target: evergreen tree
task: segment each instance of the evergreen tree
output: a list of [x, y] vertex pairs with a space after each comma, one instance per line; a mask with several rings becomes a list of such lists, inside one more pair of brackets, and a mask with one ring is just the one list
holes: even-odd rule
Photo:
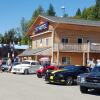
[[76, 16], [81, 16], [81, 11], [79, 7], [76, 12]]
[[84, 8], [83, 12], [82, 10], [82, 15], [80, 16], [84, 19], [87, 19], [87, 15], [86, 8]]
[[32, 17], [27, 24], [28, 28], [29, 30], [29, 28], [33, 23], [38, 15], [45, 14], [45, 10], [41, 7], [43, 6], [39, 6], [33, 13]]
[[3, 41], [4, 41], [5, 44], [10, 44], [11, 42], [11, 44], [15, 43], [16, 39], [17, 39], [16, 34], [16, 33], [15, 29], [11, 29], [7, 32], [5, 32]]
[[39, 6], [33, 13], [32, 18], [36, 18], [38, 15], [43, 14], [45, 13], [44, 8], [43, 10], [42, 6]]
[[4, 39], [2, 34], [0, 34], [0, 44], [4, 43]]
[[54, 8], [52, 4], [51, 5], [50, 3], [49, 8], [47, 11], [47, 15], [50, 16], [55, 16], [56, 12], [55, 13]]
[[100, 0], [96, 0], [96, 6], [94, 11], [95, 13], [95, 19], [100, 20]]

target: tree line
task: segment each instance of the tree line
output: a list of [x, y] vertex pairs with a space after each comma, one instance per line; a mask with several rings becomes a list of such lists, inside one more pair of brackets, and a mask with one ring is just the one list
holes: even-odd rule
[[99, 20], [100, 22], [100, 0], [96, 0], [96, 4], [88, 8], [84, 8], [84, 10], [82, 12], [79, 7], [78, 10], [77, 9], [76, 14], [73, 18], [83, 19], [90, 20]]
[[[19, 27], [15, 29], [15, 28], [11, 29], [7, 32], [5, 32], [3, 36], [3, 34], [0, 34], [0, 43], [3, 44], [11, 44], [9, 43], [14, 44], [21, 44], [19, 45], [24, 44], [31, 44], [30, 40], [31, 41], [30, 35], [29, 37], [27, 34], [26, 34], [29, 28], [35, 20], [38, 15], [43, 14], [50, 16], [57, 16], [55, 10], [55, 9], [52, 4], [50, 4], [48, 9], [46, 12], [40, 4], [37, 9], [34, 10], [32, 15], [31, 19], [27, 21], [23, 16], [20, 22], [20, 27]], [[71, 18], [81, 19], [90, 20], [99, 20], [100, 22], [100, 0], [96, 0], [96, 4], [88, 8], [84, 8], [83, 12], [82, 10], [81, 12], [80, 8], [77, 9], [75, 16], [71, 17]], [[67, 13], [63, 13], [65, 14], [61, 17], [70, 17]]]

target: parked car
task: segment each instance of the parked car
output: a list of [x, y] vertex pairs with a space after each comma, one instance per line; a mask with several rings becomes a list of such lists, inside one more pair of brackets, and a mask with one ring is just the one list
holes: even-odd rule
[[84, 74], [80, 74], [77, 78], [78, 83], [80, 86], [80, 91], [83, 93], [87, 93], [89, 89], [91, 89], [100, 90], [100, 66], [98, 66], [94, 67], [94, 69], [89, 73]]
[[13, 66], [11, 72], [14, 73], [24, 73], [25, 74], [36, 73], [36, 72], [39, 68], [41, 66], [38, 61], [30, 60], [26, 60], [24, 61], [20, 64]]
[[49, 82], [50, 83], [56, 83], [68, 85], [72, 85], [72, 84], [76, 83], [77, 77], [78, 75], [82, 73], [86, 73], [89, 72], [89, 68], [84, 66], [77, 66], [73, 65], [69, 65], [65, 67], [61, 70], [55, 71], [54, 71], [50, 73], [48, 72], [45, 77], [45, 80]]
[[38, 78], [42, 78], [44, 75], [45, 77], [46, 71], [56, 70], [59, 69], [55, 66], [48, 66], [46, 67], [40, 67], [39, 70], [38, 69], [36, 73]]
[[1, 69], [3, 72], [8, 70], [7, 61], [5, 60], [3, 60], [2, 64]]

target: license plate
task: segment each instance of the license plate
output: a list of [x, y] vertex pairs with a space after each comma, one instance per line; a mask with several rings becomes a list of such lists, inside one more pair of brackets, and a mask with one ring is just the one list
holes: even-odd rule
[[50, 79], [53, 80], [53, 76], [50, 76]]

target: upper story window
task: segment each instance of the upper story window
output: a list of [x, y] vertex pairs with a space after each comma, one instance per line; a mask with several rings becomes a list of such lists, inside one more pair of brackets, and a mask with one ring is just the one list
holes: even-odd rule
[[47, 37], [46, 40], [46, 46], [48, 46], [49, 39]]
[[77, 42], [80, 44], [83, 43], [83, 39], [82, 38], [78, 38]]
[[64, 44], [67, 44], [68, 42], [68, 38], [62, 38], [61, 42]]

